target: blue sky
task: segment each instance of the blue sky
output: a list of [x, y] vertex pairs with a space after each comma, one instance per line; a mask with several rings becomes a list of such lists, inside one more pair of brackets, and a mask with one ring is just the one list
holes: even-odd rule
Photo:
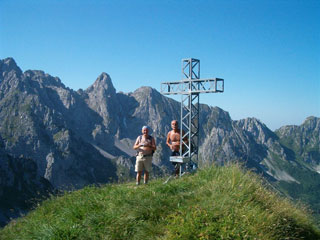
[[200, 59], [201, 71], [201, 78], [212, 78], [217, 77], [225, 79], [225, 92], [221, 94], [200, 94], [200, 102], [219, 107], [229, 112], [233, 120], [249, 117], [256, 117], [273, 130], [285, 125], [300, 125], [309, 115], [320, 117], [320, 0], [261, 1], [257, 0], [194, 1], [144, 0], [111, 0], [0, 0], [0, 58], [13, 57], [23, 71], [30, 69], [42, 70], [54, 76], [58, 76], [65, 85], [75, 90], [88, 88], [103, 71], [109, 74], [117, 91], [131, 92], [142, 86], [150, 86], [160, 91], [160, 82], [181, 80], [181, 59], [191, 57]]

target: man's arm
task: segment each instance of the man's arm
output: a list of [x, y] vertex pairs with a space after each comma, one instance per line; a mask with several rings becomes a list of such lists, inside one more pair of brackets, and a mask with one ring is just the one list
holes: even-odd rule
[[140, 147], [140, 143], [139, 136], [136, 140], [135, 145], [134, 143], [133, 149], [136, 150]]
[[156, 145], [154, 137], [152, 137], [152, 143], [151, 147], [155, 152], [156, 148]]
[[170, 144], [171, 140], [170, 138], [171, 134], [171, 131], [169, 131], [167, 137], [166, 143], [169, 148], [171, 149], [172, 145]]

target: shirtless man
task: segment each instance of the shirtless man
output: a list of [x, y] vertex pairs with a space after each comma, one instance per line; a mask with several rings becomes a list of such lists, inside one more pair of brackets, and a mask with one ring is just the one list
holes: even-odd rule
[[173, 120], [171, 123], [171, 126], [172, 130], [168, 132], [167, 139], [166, 143], [172, 151], [172, 155], [170, 156], [179, 156], [180, 154], [180, 129], [179, 129], [177, 120]]
[[[168, 145], [172, 152], [171, 156], [180, 156], [180, 139], [181, 139], [180, 135], [180, 131], [177, 120], [173, 120], [171, 123], [171, 126], [172, 130], [168, 132], [166, 144]], [[177, 163], [173, 163], [173, 164], [175, 168], [175, 174], [178, 175], [179, 175], [179, 166]], [[185, 137], [184, 142], [188, 143], [187, 142], [187, 139]], [[184, 131], [181, 132], [184, 134]]]
[[152, 169], [152, 157], [153, 153], [156, 149], [156, 145], [155, 141], [153, 137], [149, 135], [149, 130], [147, 126], [143, 126], [142, 129], [142, 133], [143, 135], [138, 136], [135, 143], [133, 147], [133, 149], [137, 150], [138, 152], [136, 159], [135, 171], [137, 172], [136, 179], [136, 185], [139, 185], [140, 183], [142, 172], [144, 169], [144, 183], [147, 184], [148, 182], [149, 177], [149, 173]]

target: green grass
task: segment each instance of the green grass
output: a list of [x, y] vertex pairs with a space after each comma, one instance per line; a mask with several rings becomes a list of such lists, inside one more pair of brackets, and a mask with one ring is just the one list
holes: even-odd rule
[[164, 179], [153, 180], [147, 185], [136, 186], [132, 183], [107, 185], [99, 187], [87, 187], [81, 190], [70, 193], [66, 193], [61, 197], [54, 196], [50, 199], [41, 203], [36, 209], [24, 217], [12, 222], [0, 231], [0, 239], [117, 239], [121, 240], [144, 239], [269, 239], [320, 239], [320, 232], [315, 226], [307, 210], [301, 206], [294, 205], [285, 199], [281, 198], [264, 186], [261, 179], [253, 173], [244, 170], [236, 164], [225, 167], [212, 167], [199, 171], [195, 174], [176, 179], [163, 184]]

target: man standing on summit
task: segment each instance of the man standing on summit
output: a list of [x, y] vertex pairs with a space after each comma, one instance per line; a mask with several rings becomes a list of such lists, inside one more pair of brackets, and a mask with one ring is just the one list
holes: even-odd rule
[[142, 135], [138, 136], [135, 143], [133, 147], [133, 149], [137, 150], [137, 155], [136, 160], [135, 171], [137, 172], [136, 179], [136, 185], [139, 185], [140, 183], [142, 172], [144, 169], [144, 183], [147, 184], [149, 178], [149, 174], [152, 169], [152, 159], [153, 153], [156, 149], [156, 145], [155, 141], [153, 137], [149, 135], [149, 129], [147, 126], [143, 126], [142, 129]]
[[[171, 156], [180, 156], [180, 142], [181, 140], [180, 131], [177, 120], [173, 120], [171, 123], [171, 126], [172, 130], [168, 132], [167, 137], [166, 143], [172, 151]], [[174, 165], [175, 171], [175, 175], [178, 176], [179, 174], [179, 164], [178, 164], [174, 162], [172, 164]], [[182, 140], [187, 144], [188, 143], [188, 139], [186, 137]], [[182, 135], [184, 135], [185, 134], [183, 130], [182, 131]]]

